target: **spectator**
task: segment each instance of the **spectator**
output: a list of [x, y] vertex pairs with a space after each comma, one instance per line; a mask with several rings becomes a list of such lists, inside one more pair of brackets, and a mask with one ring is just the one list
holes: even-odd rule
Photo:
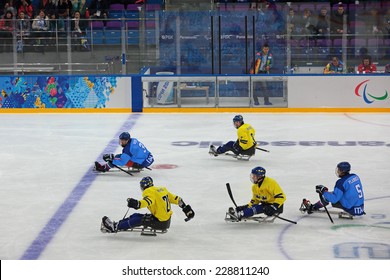
[[366, 19], [366, 25], [367, 31], [366, 29], [367, 34], [373, 34], [375, 35], [379, 33], [382, 33], [382, 22], [379, 11], [378, 9], [374, 7], [375, 8], [370, 9], [369, 13]]
[[349, 22], [349, 21], [347, 13], [345, 11], [344, 6], [340, 1], [337, 7], [337, 8], [337, 9], [331, 16], [331, 22], [330, 20], [331, 26], [331, 33], [337, 35], [341, 35], [348, 32], [346, 31], [348, 30], [344, 30], [344, 17], [346, 21], [345, 23], [347, 27]]
[[20, 11], [17, 18], [17, 22], [16, 26], [17, 34], [18, 37], [22, 37], [29, 36], [31, 31], [31, 20], [29, 16], [23, 11]]
[[18, 14], [23, 11], [24, 13], [28, 15], [29, 18], [33, 18], [33, 7], [30, 1], [31, 0], [21, 0], [18, 9]]
[[14, 15], [15, 15], [17, 14], [17, 10], [15, 1], [11, 0], [9, 0], [5, 3], [4, 8], [4, 16], [8, 10], [9, 11]]
[[[39, 14], [38, 15], [33, 21], [32, 25], [32, 29], [34, 33], [34, 37], [36, 38], [36, 44], [38, 45], [42, 45], [46, 44], [47, 43], [46, 38], [48, 37], [49, 25], [49, 19], [46, 15], [44, 10], [40, 10]], [[42, 51], [44, 50], [43, 46], [42, 47]], [[37, 47], [35, 49], [37, 52]]]
[[324, 38], [328, 36], [330, 32], [330, 20], [327, 9], [324, 5], [321, 9], [319, 14], [317, 18], [316, 28], [317, 34], [317, 38]]
[[292, 8], [290, 8], [289, 13], [287, 16], [287, 28], [288, 28], [291, 35], [296, 35], [300, 33], [300, 21], [299, 16], [295, 14], [295, 10]]
[[386, 66], [385, 64], [384, 73], [389, 74], [390, 74], [390, 64], [387, 64]]
[[331, 61], [325, 66], [323, 73], [326, 74], [342, 74], [344, 70], [344, 66], [342, 62], [337, 57], [333, 57]]
[[108, 18], [109, 8], [109, 2], [106, 0], [92, 0], [89, 9], [91, 16], [91, 18], [98, 19], [106, 19]]
[[[57, 13], [57, 5], [56, 0], [41, 0], [39, 4], [39, 10], [44, 10], [44, 11], [48, 18], [53, 18], [52, 15], [56, 15]], [[53, 17], [56, 18], [56, 17], [57, 16]]]
[[306, 8], [303, 12], [302, 19], [301, 17], [302, 33], [304, 35], [313, 35], [317, 33], [315, 26], [315, 21], [312, 16], [312, 14], [310, 10]]
[[[269, 74], [271, 69], [273, 65], [273, 57], [271, 52], [270, 54], [270, 49], [268, 43], [264, 43], [262, 47], [262, 51], [261, 52], [257, 52], [254, 61], [254, 67], [251, 68], [250, 73], [251, 74]], [[264, 105], [271, 105], [273, 104], [269, 101], [268, 84], [268, 83], [264, 81], [265, 82], [260, 82], [261, 88], [262, 93], [263, 91], [264, 99]], [[255, 91], [254, 96], [254, 105], [259, 105], [259, 100], [258, 100], [260, 93], [257, 91]]]
[[8, 45], [8, 47], [12, 46], [12, 41], [14, 26], [13, 19], [13, 15], [11, 11], [7, 11], [3, 16], [0, 21], [0, 36], [1, 40], [3, 43], [3, 49], [5, 49]]
[[65, 29], [65, 19], [69, 18], [70, 16], [70, 12], [72, 9], [72, 2], [69, 0], [60, 0], [60, 2], [58, 5], [58, 27], [60, 31], [64, 31]]
[[358, 66], [358, 74], [376, 73], [377, 69], [375, 64], [372, 63], [371, 58], [370, 56], [366, 56], [362, 59], [362, 63]]
[[24, 43], [26, 37], [30, 36], [31, 28], [31, 22], [29, 16], [22, 11], [20, 11], [18, 15], [16, 24], [17, 38], [17, 52], [21, 53], [22, 51], [23, 53]]
[[85, 31], [87, 27], [87, 23], [86, 20], [81, 18], [81, 14], [80, 11], [76, 11], [73, 18], [71, 22], [71, 27], [73, 42], [72, 47], [77, 50], [82, 50], [82, 47], [86, 47], [85, 43], [86, 45]]
[[[89, 18], [89, 16], [87, 17], [86, 13], [88, 6], [89, 0], [80, 0], [76, 1], [73, 1], [73, 4], [71, 14], [74, 15], [78, 10], [80, 13], [81, 17], [85, 19], [85, 18]], [[88, 12], [89, 14], [89, 11]]]

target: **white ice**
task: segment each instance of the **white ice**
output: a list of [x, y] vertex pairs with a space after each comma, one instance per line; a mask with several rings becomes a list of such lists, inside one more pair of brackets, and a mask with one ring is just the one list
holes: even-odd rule
[[[270, 143], [261, 147], [270, 150], [270, 154], [260, 151], [247, 162], [221, 156], [216, 158], [209, 155], [207, 145], [211, 142], [224, 142], [236, 139], [236, 132], [232, 124], [233, 113], [211, 114], [40, 114], [0, 114], [0, 220], [0, 259], [7, 260], [29, 259], [52, 260], [176, 260], [218, 260], [291, 260], [390, 259], [390, 114], [257, 114], [243, 113], [245, 122], [253, 125], [257, 132], [256, 140]], [[195, 219], [184, 223], [184, 215], [176, 205], [168, 233], [154, 237], [145, 237], [138, 233], [122, 232], [115, 234], [102, 234], [99, 229], [102, 216], [106, 215], [115, 220], [122, 219], [127, 210], [126, 197], [140, 198], [139, 180], [144, 176], [152, 176], [156, 185], [166, 186], [170, 191], [182, 197], [196, 212]], [[337, 179], [333, 171], [339, 161], [350, 161], [353, 172], [361, 177], [365, 194], [367, 216], [349, 221], [333, 216], [334, 224], [324, 215], [303, 215], [298, 210], [303, 197], [316, 202], [315, 184], [323, 184], [332, 189]], [[277, 180], [288, 196], [282, 217], [299, 222], [295, 225], [278, 219], [272, 224], [245, 223], [231, 224], [224, 221], [225, 211], [233, 205], [227, 193], [225, 183], [230, 182], [237, 204], [246, 204], [251, 198], [250, 170], [256, 166], [263, 166], [267, 171], [267, 175]], [[94, 162], [107, 152], [121, 152], [117, 140], [120, 131], [127, 129], [150, 149], [156, 158], [153, 167], [175, 164], [178, 168], [146, 170], [132, 177], [120, 172], [96, 175], [90, 172]], [[335, 141], [341, 144], [357, 144], [350, 146], [335, 146], [328, 141]], [[320, 145], [304, 145], [308, 141], [321, 141]], [[289, 141], [290, 145], [280, 145], [281, 141]], [[376, 141], [366, 145], [360, 141]], [[173, 143], [191, 143], [182, 146]]]

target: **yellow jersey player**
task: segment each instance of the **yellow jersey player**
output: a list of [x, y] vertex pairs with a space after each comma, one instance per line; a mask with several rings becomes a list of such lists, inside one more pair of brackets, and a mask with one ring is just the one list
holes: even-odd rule
[[238, 206], [235, 210], [234, 216], [238, 220], [258, 214], [263, 213], [268, 216], [273, 216], [274, 214], [278, 214], [283, 213], [283, 205], [286, 199], [286, 195], [285, 194], [279, 185], [275, 180], [271, 178], [266, 176], [266, 170], [262, 167], [259, 166], [252, 169], [250, 175], [250, 179], [253, 184], [252, 187], [252, 198], [248, 204], [242, 206]]
[[257, 144], [255, 138], [255, 129], [249, 124], [245, 124], [242, 115], [236, 115], [233, 119], [233, 124], [237, 130], [237, 141], [230, 141], [223, 145], [217, 148], [213, 145], [210, 146], [209, 153], [215, 156], [226, 153], [226, 152], [231, 151], [236, 155], [242, 155], [253, 156], [255, 153]]
[[169, 192], [165, 187], [159, 187], [155, 186], [151, 177], [144, 177], [140, 182], [140, 187], [142, 191], [142, 199], [138, 200], [133, 198], [127, 198], [127, 207], [136, 209], [136, 210], [147, 207], [150, 212], [150, 214], [135, 213], [117, 222], [111, 220], [106, 216], [102, 217], [101, 231], [104, 233], [113, 233], [141, 226], [150, 228], [156, 230], [166, 231], [170, 226], [172, 213], [171, 204], [175, 204], [179, 206], [187, 217], [185, 220], [186, 222], [193, 218], [195, 214], [190, 205], [186, 205], [182, 199], [178, 196]]

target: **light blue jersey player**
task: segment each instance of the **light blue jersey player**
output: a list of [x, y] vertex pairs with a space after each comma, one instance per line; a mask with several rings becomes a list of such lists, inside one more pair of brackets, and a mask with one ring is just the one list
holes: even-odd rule
[[153, 155], [151, 153], [138, 139], [132, 138], [128, 132], [122, 132], [119, 137], [119, 144], [123, 147], [122, 154], [116, 154], [118, 155], [111, 154], [107, 154], [103, 155], [103, 160], [106, 161], [106, 164], [100, 164], [99, 162], [95, 162], [95, 169], [101, 172], [105, 172], [116, 166], [125, 166], [134, 169], [140, 170], [151, 165], [154, 161]]
[[333, 192], [328, 191], [328, 188], [322, 185], [316, 185], [316, 192], [321, 194], [323, 199], [312, 205], [306, 205], [309, 214], [316, 210], [317, 210], [325, 206], [330, 202], [333, 207], [340, 208], [346, 212], [353, 216], [360, 216], [365, 214], [364, 209], [364, 196], [363, 187], [360, 178], [355, 174], [350, 174], [351, 166], [348, 162], [340, 162], [337, 166], [335, 171], [336, 175], [340, 178], [336, 182]]

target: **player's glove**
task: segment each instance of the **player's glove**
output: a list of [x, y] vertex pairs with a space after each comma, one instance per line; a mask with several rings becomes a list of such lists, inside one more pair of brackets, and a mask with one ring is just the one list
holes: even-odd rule
[[115, 156], [113, 155], [115, 154], [104, 154], [103, 156], [103, 160], [106, 162], [111, 162], [113, 161]]
[[127, 201], [127, 205], [129, 208], [133, 208], [137, 210], [138, 209], [140, 208], [140, 201], [137, 200], [132, 198], [128, 198]]
[[316, 192], [322, 195], [324, 192], [328, 192], [328, 188], [322, 185], [318, 185], [314, 188], [316, 188]]
[[274, 203], [275, 204], [267, 205], [264, 207], [264, 213], [268, 216], [272, 216], [277, 212], [278, 208], [278, 204]]
[[192, 219], [193, 217], [194, 219], [195, 214], [190, 205], [187, 205], [183, 207], [182, 210], [186, 216], [187, 218], [185, 220], [186, 222]]
[[244, 209], [248, 208], [248, 204], [240, 206], [239, 205], [236, 209], [237, 212], [243, 211]]

